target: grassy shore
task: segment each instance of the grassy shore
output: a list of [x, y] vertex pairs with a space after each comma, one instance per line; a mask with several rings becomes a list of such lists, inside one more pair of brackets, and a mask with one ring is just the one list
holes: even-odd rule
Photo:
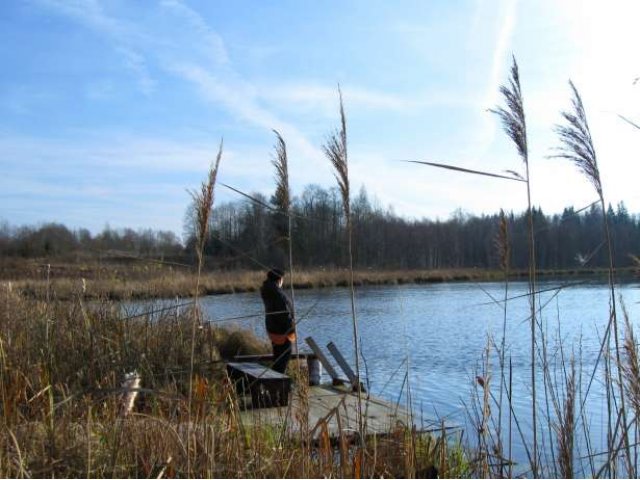
[[[323, 432], [322, 424], [305, 426], [301, 434], [286, 434], [269, 424], [243, 425], [238, 412], [238, 398], [228, 381], [221, 361], [234, 355], [268, 352], [270, 346], [245, 331], [224, 330], [208, 323], [198, 324], [199, 314], [189, 308], [127, 318], [119, 300], [138, 296], [165, 297], [193, 292], [195, 276], [168, 265], [62, 265], [35, 263], [32, 271], [20, 265], [22, 278], [4, 269], [0, 287], [0, 477], [245, 477], [249, 478], [328, 477], [445, 477], [504, 476], [509, 463], [502, 460], [494, 465], [492, 458], [505, 458], [497, 427], [495, 398], [489, 392], [498, 385], [484, 369], [477, 378], [479, 450], [464, 449], [459, 440], [444, 438], [444, 433], [420, 434], [406, 425], [391, 425], [389, 437], [367, 441], [363, 462], [352, 432], [346, 432], [337, 445], [321, 433], [318, 442], [309, 442], [310, 431]], [[356, 273], [357, 284], [495, 280], [499, 276], [492, 271], [365, 271]], [[226, 272], [205, 274], [202, 293], [255, 290], [261, 283], [264, 272]], [[623, 369], [627, 394], [636, 414], [640, 381], [636, 341], [628, 323]], [[294, 279], [299, 288], [345, 285], [348, 273], [336, 270], [298, 273]], [[130, 372], [139, 374], [141, 395], [129, 404], [129, 393], [122, 383]], [[575, 424], [557, 428], [566, 438], [575, 435]], [[599, 271], [546, 272], [550, 275], [582, 275]], [[553, 388], [569, 391], [574, 383], [570, 380]], [[296, 383], [304, 396], [304, 370]], [[193, 370], [190, 362], [192, 351], [195, 359]], [[300, 375], [294, 367], [290, 373]]]
[[[44, 260], [3, 265], [1, 280], [10, 288], [30, 297], [43, 299], [54, 293], [58, 299], [71, 299], [81, 293], [85, 298], [133, 299], [189, 297], [195, 294], [196, 275], [190, 268], [156, 263], [109, 263], [105, 264], [85, 263], [48, 263]], [[421, 284], [460, 281], [499, 281], [503, 279], [503, 273], [494, 270], [474, 269], [398, 270], [357, 270], [354, 275], [355, 286], [379, 285]], [[205, 271], [200, 280], [199, 295], [209, 295], [257, 291], [264, 279], [264, 271]], [[349, 286], [349, 272], [345, 269], [317, 269], [294, 273], [294, 289], [304, 289]], [[589, 275], [606, 277], [606, 271], [597, 269], [539, 270], [538, 276], [576, 276]], [[527, 277], [527, 271], [514, 271], [510, 276], [515, 279]], [[286, 284], [291, 280], [287, 276]]]
[[[204, 323], [191, 338], [192, 321], [198, 318], [193, 310], [168, 313], [163, 317], [124, 319], [120, 303], [101, 296], [88, 302], [81, 292], [71, 301], [61, 301], [53, 288], [47, 301], [18, 295], [5, 284], [0, 287], [0, 424], [0, 477], [7, 478], [29, 477], [186, 478], [410, 477], [438, 472], [447, 477], [468, 476], [472, 467], [460, 445], [444, 440], [439, 434], [421, 435], [405, 425], [390, 426], [390, 437], [368, 441], [363, 464], [350, 432], [343, 432], [337, 446], [322, 434], [327, 425], [308, 425], [296, 434], [269, 424], [244, 425], [240, 419], [236, 394], [226, 377], [222, 361], [225, 355], [267, 352], [270, 347], [247, 332], [229, 331]], [[135, 399], [122, 382], [132, 371], [139, 375], [141, 394]], [[295, 384], [304, 396], [304, 371]], [[321, 433], [317, 443], [309, 441], [313, 430]], [[192, 377], [190, 373], [191, 350], [196, 353]]]

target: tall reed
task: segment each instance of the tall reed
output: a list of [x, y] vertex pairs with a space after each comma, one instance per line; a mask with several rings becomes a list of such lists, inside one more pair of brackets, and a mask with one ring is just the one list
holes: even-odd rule
[[624, 304], [622, 304], [623, 313], [625, 322], [624, 349], [625, 350], [623, 370], [626, 387], [626, 393], [635, 417], [635, 442], [634, 449], [635, 468], [637, 472], [638, 450], [638, 440], [640, 437], [640, 427], [637, 420], [640, 419], [640, 355], [633, 327], [626, 308]]
[[340, 119], [341, 123], [339, 130], [330, 135], [323, 149], [335, 170], [335, 176], [340, 191], [346, 222], [346, 229], [350, 278], [349, 282], [351, 297], [351, 307], [355, 358], [356, 380], [356, 385], [358, 400], [358, 422], [361, 447], [364, 451], [364, 426], [362, 412], [362, 393], [360, 371], [360, 359], [358, 325], [355, 303], [354, 271], [353, 266], [352, 237], [353, 231], [351, 214], [350, 183], [348, 169], [347, 142], [346, 119], [344, 110], [342, 93], [338, 85]]
[[527, 199], [527, 208], [529, 228], [528, 244], [529, 250], [529, 289], [531, 349], [530, 355], [532, 392], [532, 427], [533, 443], [532, 447], [533, 453], [531, 469], [534, 477], [538, 476], [537, 402], [536, 393], [536, 365], [535, 361], [536, 347], [536, 270], [535, 241], [531, 197], [529, 163], [529, 155], [525, 114], [518, 66], [514, 55], [511, 70], [511, 74], [507, 84], [500, 87], [500, 91], [504, 99], [505, 107], [498, 107], [490, 111], [500, 117], [505, 132], [516, 146], [517, 151], [525, 166], [525, 176]]
[[[597, 158], [596, 152], [583, 103], [580, 95], [573, 82], [569, 81], [572, 92], [572, 109], [561, 113], [564, 123], [556, 126], [555, 130], [562, 144], [556, 157], [567, 159], [575, 164], [593, 186], [599, 198], [602, 215], [603, 227], [608, 254], [608, 278], [610, 294], [609, 303], [610, 313], [606, 331], [601, 350], [609, 343], [611, 328], [613, 328], [614, 346], [620, 407], [617, 414], [622, 416], [623, 425], [622, 433], [625, 450], [628, 473], [631, 478], [635, 477], [635, 472], [632, 464], [628, 432], [627, 414], [625, 406], [625, 400], [618, 327], [615, 292], [615, 268], [613, 250], [613, 243], [610, 232], [609, 222]], [[615, 438], [611, 438], [609, 448], [612, 456], [612, 448]], [[607, 394], [609, 400], [609, 388]]]
[[[506, 342], [506, 335], [508, 304], [509, 280], [511, 251], [507, 220], [502, 208], [500, 212], [498, 233], [495, 239], [495, 244], [498, 254], [500, 267], [504, 275], [503, 319], [501, 343], [499, 349], [499, 356], [500, 378], [498, 404], [498, 422], [496, 435], [497, 437], [497, 453], [502, 458], [504, 454], [503, 450], [502, 431], [503, 405], [503, 393], [505, 386], [505, 364]], [[511, 461], [511, 444], [509, 441], [509, 461]], [[500, 468], [500, 475], [503, 476], [504, 470], [502, 466]], [[512, 426], [509, 422], [509, 432]]]
[[[200, 280], [204, 261], [204, 248], [208, 237], [210, 220], [214, 202], [214, 189], [223, 150], [223, 140], [221, 140], [215, 162], [211, 164], [206, 181], [202, 183], [199, 191], [191, 191], [190, 193], [194, 201], [195, 217], [196, 251], [198, 261], [196, 285], [194, 295], [195, 308], [192, 321], [189, 381], [188, 404], [188, 431], [189, 433], [191, 429], [193, 391], [193, 377], [197, 326], [201, 324], [199, 301]], [[188, 433], [187, 442], [187, 474], [191, 477], [191, 434]]]
[[574, 478], [574, 448], [575, 426], [575, 412], [577, 388], [576, 383], [575, 361], [571, 357], [570, 364], [570, 370], [568, 374], [565, 378], [566, 389], [563, 407], [559, 413], [558, 424], [556, 428], [557, 438], [558, 462], [560, 469], [561, 478]]
[[[276, 129], [272, 130], [276, 136], [275, 154], [272, 163], [276, 171], [276, 183], [275, 202], [287, 220], [287, 231], [286, 238], [288, 255], [290, 294], [292, 310], [291, 315], [294, 320], [295, 346], [295, 353], [299, 351], [297, 328], [297, 320], [295, 304], [293, 255], [292, 221], [291, 196], [289, 177], [289, 168], [286, 144], [280, 133]], [[301, 461], [303, 477], [307, 475], [308, 469], [307, 461], [309, 454], [305, 428], [308, 430], [308, 408], [301, 407], [302, 411], [299, 416], [307, 416], [306, 420], [300, 423], [301, 444], [303, 451], [303, 457]], [[300, 389], [301, 405], [308, 403], [308, 391], [303, 387], [308, 381], [301, 375], [300, 366], [300, 360], [296, 361], [298, 382], [301, 384]]]
[[[276, 185], [275, 200], [277, 205], [285, 216], [287, 221], [287, 243], [291, 299], [293, 310], [292, 314], [295, 319], [295, 305], [294, 282], [292, 233], [291, 191], [290, 193], [288, 160], [286, 144], [282, 136], [277, 130], [272, 130], [276, 136], [275, 154], [272, 163], [276, 171]], [[298, 350], [298, 339], [296, 334], [296, 353]]]

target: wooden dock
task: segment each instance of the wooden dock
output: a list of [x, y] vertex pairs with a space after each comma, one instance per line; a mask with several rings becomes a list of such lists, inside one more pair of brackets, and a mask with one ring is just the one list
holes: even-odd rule
[[[367, 393], [357, 377], [335, 345], [331, 342], [326, 346], [348, 380], [343, 379], [314, 340], [309, 336], [305, 342], [311, 347], [312, 352], [294, 353], [292, 357], [300, 362], [306, 360], [308, 371], [315, 370], [315, 375], [309, 375], [310, 385], [302, 387], [298, 384], [292, 388], [288, 400], [284, 405], [261, 409], [259, 403], [243, 396], [241, 415], [242, 422], [246, 427], [259, 426], [268, 426], [285, 429], [289, 434], [308, 430], [315, 441], [326, 431], [330, 438], [336, 439], [341, 434], [353, 438], [359, 433], [358, 410], [358, 395], [355, 391], [358, 384], [361, 388], [363, 427], [365, 436], [386, 436], [400, 428], [415, 428], [419, 431], [431, 431], [446, 428], [439, 422], [426, 422], [400, 406], [372, 396]], [[254, 355], [235, 358], [236, 362], [264, 362], [268, 364], [272, 359], [272, 355]], [[259, 375], [247, 376], [248, 384], [253, 385], [271, 372], [268, 367], [252, 364], [256, 370], [261, 368], [265, 371]], [[333, 384], [320, 385], [320, 363], [329, 374]]]
[[[286, 428], [289, 433], [299, 432], [305, 426], [304, 410], [307, 410], [307, 424], [313, 438], [318, 438], [325, 424], [330, 437], [337, 438], [340, 432], [346, 435], [358, 434], [358, 418], [357, 414], [358, 404], [357, 394], [340, 387], [322, 385], [308, 387], [307, 394], [307, 402], [308, 408], [305, 407], [298, 390], [294, 388], [289, 406], [283, 407], [248, 409], [241, 411], [241, 418], [245, 426], [252, 426], [268, 425], [275, 427]], [[362, 394], [362, 408], [365, 427], [365, 435], [386, 435], [398, 427], [407, 427], [415, 424], [419, 426], [407, 410], [380, 399], [366, 396]]]

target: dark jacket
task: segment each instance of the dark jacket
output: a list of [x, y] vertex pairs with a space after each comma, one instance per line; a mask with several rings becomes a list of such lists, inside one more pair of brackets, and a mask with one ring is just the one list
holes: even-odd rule
[[294, 324], [293, 321], [293, 310], [291, 302], [284, 292], [274, 281], [267, 279], [264, 282], [260, 290], [265, 309], [265, 322], [267, 332], [278, 334], [287, 334], [293, 331]]

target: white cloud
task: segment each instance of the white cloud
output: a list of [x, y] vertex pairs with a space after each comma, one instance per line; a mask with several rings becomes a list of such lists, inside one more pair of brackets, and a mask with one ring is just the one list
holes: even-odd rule
[[170, 10], [172, 14], [180, 17], [185, 20], [193, 34], [198, 36], [200, 40], [197, 44], [191, 46], [197, 48], [209, 53], [211, 59], [217, 63], [224, 64], [229, 64], [229, 59], [223, 39], [209, 26], [203, 17], [194, 10], [185, 5], [182, 1], [176, 0], [162, 0], [161, 6]]
[[322, 157], [320, 150], [309, 142], [294, 126], [280, 119], [269, 111], [260, 106], [252, 93], [252, 87], [240, 80], [233, 84], [222, 81], [213, 73], [197, 65], [183, 64], [175, 64], [172, 68], [175, 73], [196, 86], [203, 97], [212, 103], [225, 106], [229, 112], [248, 123], [262, 128], [266, 131], [277, 129], [287, 141], [287, 145], [309, 161], [316, 162]]
[[[437, 106], [459, 106], [466, 107], [473, 106], [478, 107], [480, 103], [476, 95], [468, 95], [464, 93], [449, 91], [415, 92], [398, 94], [375, 90], [355, 85], [341, 85], [344, 101], [349, 110], [372, 110], [384, 112], [389, 111], [400, 113], [409, 114], [422, 111], [426, 108]], [[280, 83], [276, 84], [264, 85], [259, 86], [257, 93], [261, 99], [277, 107], [297, 111], [303, 110], [319, 113], [323, 116], [332, 118], [336, 116], [338, 98], [337, 85], [324, 85], [316, 82], [298, 83]]]
[[[497, 33], [491, 61], [487, 87], [483, 100], [483, 109], [493, 108], [501, 101], [499, 87], [505, 82], [505, 74], [511, 70], [506, 68], [508, 59], [508, 65], [511, 65], [509, 50], [516, 21], [516, 0], [504, 0], [501, 5], [502, 14], [499, 15], [500, 21]], [[475, 135], [475, 146], [478, 151], [484, 153], [495, 139], [499, 126], [497, 118], [489, 114], [479, 118], [478, 131]]]
[[150, 95], [155, 91], [156, 83], [150, 75], [145, 58], [139, 53], [129, 48], [124, 47], [120, 47], [115, 50], [122, 56], [125, 65], [136, 77], [141, 92], [146, 95]]
[[[53, 0], [40, 0], [46, 4], [92, 28], [106, 35], [114, 41], [116, 50], [123, 55], [129, 68], [136, 73], [142, 90], [147, 93], [153, 92], [154, 83], [146, 69], [150, 58], [154, 58], [165, 71], [186, 81], [207, 101], [226, 110], [230, 114], [250, 125], [262, 128], [267, 132], [275, 128], [284, 136], [293, 155], [304, 158], [306, 162], [318, 166], [323, 154], [296, 127], [280, 118], [260, 104], [260, 99], [256, 93], [256, 88], [233, 68], [222, 39], [202, 16], [182, 2], [174, 0], [165, 0], [160, 4], [171, 13], [171, 24], [179, 35], [168, 40], [161, 38], [154, 41], [150, 32], [146, 32], [143, 25], [134, 26], [125, 20], [107, 15], [98, 1], [94, 0], [86, 6], [81, 2], [67, 4]], [[201, 55], [202, 51], [213, 53], [205, 57]]]
[[134, 76], [141, 92], [146, 95], [150, 95], [155, 90], [155, 82], [149, 71], [146, 59], [135, 46], [140, 44], [146, 39], [134, 24], [122, 19], [115, 18], [107, 14], [99, 0], [33, 0], [38, 4], [50, 10], [73, 19], [85, 27], [108, 37], [114, 44], [114, 49], [121, 57], [124, 65]]

